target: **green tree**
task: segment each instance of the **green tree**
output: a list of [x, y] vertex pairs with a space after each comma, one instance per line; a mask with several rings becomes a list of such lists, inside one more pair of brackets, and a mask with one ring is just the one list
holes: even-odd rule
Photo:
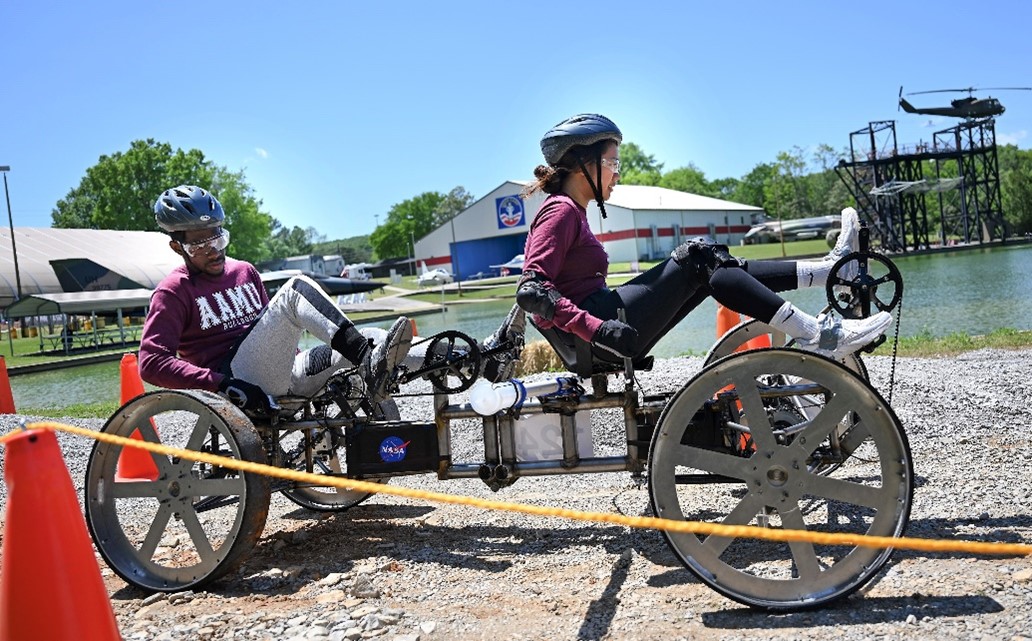
[[807, 190], [810, 195], [809, 201], [814, 215], [836, 214], [852, 201], [850, 194], [834, 169], [839, 159], [845, 152], [838, 152], [828, 144], [819, 144], [812, 155], [814, 170], [806, 176], [808, 186]]
[[242, 172], [232, 172], [208, 161], [200, 150], [172, 149], [171, 145], [148, 139], [132, 141], [128, 150], [101, 156], [96, 164], [88, 169], [79, 184], [57, 203], [51, 215], [53, 227], [129, 230], [156, 230], [153, 214], [153, 205], [161, 191], [180, 184], [193, 184], [209, 188], [222, 203], [227, 215], [226, 227], [232, 235], [232, 254], [241, 259], [258, 262], [267, 256], [266, 241], [270, 232], [271, 216], [260, 211], [261, 201], [255, 197]]
[[410, 257], [412, 249], [411, 242], [423, 237], [435, 228], [435, 213], [446, 197], [438, 192], [425, 192], [417, 196], [394, 205], [388, 212], [386, 221], [375, 229], [370, 236], [370, 242], [378, 256], [382, 259]]
[[998, 148], [998, 162], [1001, 185], [1001, 202], [1009, 235], [1022, 235], [1032, 232], [1032, 150], [1019, 150], [1015, 145], [1006, 145]]
[[233, 257], [255, 263], [260, 262], [269, 258], [268, 240], [272, 229], [273, 218], [268, 214], [261, 211], [261, 201], [255, 195], [252, 189], [246, 182], [242, 171], [232, 172], [223, 167], [214, 167], [209, 188], [222, 205], [226, 215], [225, 228], [230, 231], [232, 244], [229, 252]]
[[764, 209], [776, 217], [783, 219], [793, 219], [805, 217], [812, 214], [805, 177], [806, 164], [800, 148], [795, 147], [792, 152], [783, 151], [778, 153], [774, 173], [764, 186]]
[[457, 186], [450, 191], [441, 201], [435, 209], [434, 216], [433, 229], [442, 226], [471, 205], [475, 201], [475, 197], [467, 192], [462, 186]]
[[679, 191], [700, 195], [712, 196], [712, 188], [702, 171], [691, 162], [688, 166], [675, 169], [664, 174], [658, 184], [662, 187]]
[[730, 178], [723, 178], [710, 181], [710, 188], [713, 196], [725, 200], [734, 201], [736, 193], [739, 188], [740, 182], [738, 179]]
[[364, 235], [343, 239], [322, 241], [314, 243], [312, 250], [314, 254], [327, 255], [335, 254], [342, 256], [346, 264], [369, 262], [373, 260], [373, 249], [369, 241], [369, 235]]
[[297, 226], [288, 229], [277, 220], [273, 218], [271, 226], [271, 234], [268, 241], [268, 259], [273, 260], [282, 259], [294, 256], [307, 255], [312, 253], [313, 245], [310, 241], [309, 232]]
[[658, 186], [662, 177], [663, 163], [658, 163], [652, 155], [647, 154], [636, 144], [632, 142], [626, 142], [620, 145], [621, 172], [619, 181], [625, 184]]
[[[767, 163], [762, 163], [757, 165], [737, 182], [732, 199], [736, 202], [757, 207], [764, 207], [766, 186], [774, 179], [776, 169], [774, 165]], [[767, 213], [773, 213], [769, 209]]]

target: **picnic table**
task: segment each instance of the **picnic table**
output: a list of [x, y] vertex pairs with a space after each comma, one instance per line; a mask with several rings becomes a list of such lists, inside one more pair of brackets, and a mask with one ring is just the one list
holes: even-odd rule
[[108, 328], [97, 330], [86, 330], [70, 333], [41, 334], [41, 347], [44, 339], [49, 342], [52, 350], [62, 349], [67, 352], [74, 348], [83, 349], [93, 347], [98, 349], [107, 345], [122, 345], [138, 341], [141, 330], [140, 326], [128, 326], [121, 328]]

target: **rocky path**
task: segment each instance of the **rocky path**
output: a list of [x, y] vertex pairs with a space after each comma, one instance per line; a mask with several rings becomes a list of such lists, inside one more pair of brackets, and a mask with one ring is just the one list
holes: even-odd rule
[[[151, 596], [130, 587], [104, 566], [103, 572], [123, 636], [127, 639], [449, 639], [836, 639], [1032, 640], [1032, 559], [899, 551], [878, 578], [853, 596], [814, 612], [774, 614], [750, 610], [714, 592], [685, 570], [656, 532], [375, 496], [343, 515], [312, 514], [276, 495], [262, 539], [242, 568], [206, 592]], [[986, 351], [945, 359], [899, 359], [892, 403], [909, 434], [918, 486], [908, 536], [1032, 543], [1032, 351]], [[648, 492], [622, 473], [522, 479], [496, 495], [475, 480], [440, 481], [423, 476], [391, 480], [393, 484], [520, 502], [635, 515], [648, 514]], [[647, 389], [673, 389], [699, 369], [699, 358], [666, 359], [641, 379]], [[63, 435], [59, 438], [75, 482], [81, 483], [90, 444]], [[887, 357], [867, 358], [872, 380], [885, 390], [892, 364]], [[402, 415], [426, 417], [430, 405], [422, 399], [403, 399]], [[7, 416], [1, 426], [9, 430], [18, 418]], [[101, 421], [74, 421], [99, 429]]]

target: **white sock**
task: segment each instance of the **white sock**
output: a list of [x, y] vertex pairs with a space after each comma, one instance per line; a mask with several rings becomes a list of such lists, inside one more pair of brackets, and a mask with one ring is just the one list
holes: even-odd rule
[[818, 322], [816, 318], [800, 310], [787, 301], [777, 311], [769, 323], [772, 327], [794, 338], [808, 341], [816, 337], [819, 331]]
[[825, 287], [832, 268], [835, 263], [834, 261], [823, 260], [821, 261], [796, 261], [798, 288], [817, 287]]

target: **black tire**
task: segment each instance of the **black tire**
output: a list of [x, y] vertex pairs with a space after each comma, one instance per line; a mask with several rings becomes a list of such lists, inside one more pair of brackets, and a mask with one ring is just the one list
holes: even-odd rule
[[[123, 448], [97, 441], [89, 455], [84, 492], [86, 521], [95, 544], [110, 568], [130, 584], [149, 591], [170, 592], [203, 588], [237, 567], [256, 544], [266, 521], [271, 498], [268, 477], [179, 458], [142, 453], [154, 463], [157, 478], [124, 479], [117, 476]], [[260, 437], [246, 415], [219, 395], [201, 391], [156, 391], [139, 396], [115, 412], [101, 431], [126, 438], [138, 430], [145, 440], [176, 448], [213, 453], [243, 461], [264, 463], [266, 458]]]
[[[328, 512], [343, 512], [365, 501], [372, 493], [362, 492], [329, 486], [295, 486], [281, 491], [284, 496], [301, 507], [315, 511]], [[309, 435], [314, 445], [312, 472], [340, 476], [347, 476], [346, 456], [343, 433], [340, 428], [314, 429]], [[306, 471], [307, 467], [301, 433], [295, 433], [291, 438], [281, 444], [284, 448], [284, 466], [291, 469]], [[393, 421], [400, 420], [400, 413], [394, 399], [388, 399], [380, 402], [378, 406], [385, 420]], [[374, 482], [387, 483], [390, 479], [378, 479]]]

